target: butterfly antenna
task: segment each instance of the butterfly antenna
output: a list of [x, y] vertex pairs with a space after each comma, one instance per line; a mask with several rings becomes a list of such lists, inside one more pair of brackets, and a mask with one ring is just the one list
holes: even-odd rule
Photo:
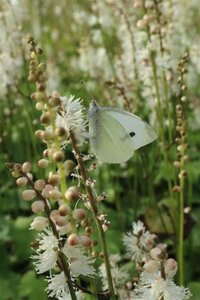
[[85, 92], [89, 95], [90, 99], [91, 99], [90, 102], [94, 100], [94, 96], [90, 93], [86, 87], [85, 83], [82, 79], [80, 82], [80, 83]]

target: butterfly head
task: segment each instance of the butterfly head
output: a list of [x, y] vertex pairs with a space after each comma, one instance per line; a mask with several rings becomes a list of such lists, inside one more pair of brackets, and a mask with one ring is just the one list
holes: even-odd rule
[[92, 100], [90, 104], [88, 113], [89, 117], [92, 117], [99, 109], [99, 107], [95, 100]]

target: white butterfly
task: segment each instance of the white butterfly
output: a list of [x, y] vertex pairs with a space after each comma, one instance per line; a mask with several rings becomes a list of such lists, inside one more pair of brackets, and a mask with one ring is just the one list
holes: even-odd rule
[[98, 106], [96, 102], [92, 101], [90, 105], [88, 117], [89, 119], [89, 135], [90, 143], [92, 150], [95, 155], [101, 162], [112, 163], [122, 163], [126, 161], [131, 158], [135, 150], [145, 145], [150, 143], [156, 139], [157, 135], [153, 128], [151, 127], [145, 122], [135, 115], [120, 109], [116, 108], [106, 107], [102, 107]]

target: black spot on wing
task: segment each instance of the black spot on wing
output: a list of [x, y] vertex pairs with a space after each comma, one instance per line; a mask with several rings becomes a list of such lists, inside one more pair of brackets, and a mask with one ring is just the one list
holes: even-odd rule
[[130, 137], [134, 137], [136, 135], [135, 132], [133, 132], [133, 131], [129, 133]]

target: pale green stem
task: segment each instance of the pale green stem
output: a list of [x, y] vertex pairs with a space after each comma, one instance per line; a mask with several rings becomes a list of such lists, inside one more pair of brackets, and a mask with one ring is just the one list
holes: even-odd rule
[[114, 289], [111, 271], [108, 253], [105, 236], [105, 232], [103, 230], [101, 222], [98, 217], [98, 213], [99, 214], [95, 198], [91, 186], [87, 184], [88, 178], [89, 180], [88, 174], [83, 161], [81, 155], [80, 151], [76, 144], [76, 140], [72, 131], [70, 131], [70, 134], [71, 142], [76, 154], [76, 158], [78, 162], [81, 174], [85, 188], [87, 192], [89, 203], [90, 201], [91, 209], [97, 227], [98, 233], [103, 251], [105, 264], [108, 283], [110, 294], [110, 298], [111, 300], [115, 300], [116, 299]]

